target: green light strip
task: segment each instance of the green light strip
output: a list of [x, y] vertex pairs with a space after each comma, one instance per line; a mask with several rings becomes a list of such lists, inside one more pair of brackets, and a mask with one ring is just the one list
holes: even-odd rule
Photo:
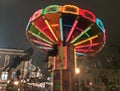
[[91, 36], [87, 33], [84, 33], [88, 36], [86, 37], [90, 37]]
[[86, 32], [90, 30], [92, 28], [90, 26], [87, 28], [81, 33], [73, 40], [69, 43], [73, 43], [77, 40], [83, 35], [86, 33], [88, 37], [89, 36]]
[[30, 33], [34, 36], [50, 44], [53, 44], [49, 41], [48, 41], [41, 37], [36, 34], [35, 34], [30, 31], [27, 31]]
[[47, 6], [47, 7], [43, 9], [42, 14], [55, 13], [59, 12], [59, 7], [61, 6], [57, 5], [51, 5]]

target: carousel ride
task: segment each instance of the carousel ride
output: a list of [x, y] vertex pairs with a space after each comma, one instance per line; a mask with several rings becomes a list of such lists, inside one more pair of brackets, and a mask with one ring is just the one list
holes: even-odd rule
[[74, 83], [75, 71], [77, 67], [77, 62], [76, 57], [81, 55], [83, 56], [92, 55], [97, 53], [102, 49], [104, 45], [106, 40], [105, 29], [101, 20], [94, 15], [93, 13], [88, 10], [82, 9], [73, 5], [62, 5], [64, 6], [56, 5], [51, 5], [41, 9], [40, 9], [33, 14], [30, 18], [28, 25], [26, 29], [26, 36], [29, 42], [34, 46], [42, 50], [45, 50], [49, 57], [48, 66], [51, 67], [51, 75], [53, 79], [51, 83], [52, 83], [51, 91], [76, 91], [75, 88]]

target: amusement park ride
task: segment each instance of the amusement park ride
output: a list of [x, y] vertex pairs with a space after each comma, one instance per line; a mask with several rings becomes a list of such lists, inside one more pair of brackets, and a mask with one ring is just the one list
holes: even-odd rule
[[73, 5], [62, 5], [64, 6], [56, 5], [51, 5], [44, 8], [45, 9], [40, 9], [33, 14], [29, 21], [28, 25], [26, 29], [26, 35], [28, 40], [32, 45], [44, 50], [47, 52], [49, 57], [48, 64], [49, 67], [52, 67], [51, 71], [51, 75], [53, 79], [51, 83], [52, 84], [51, 89], [51, 91], [77, 91], [78, 87], [77, 80], [75, 72], [77, 67], [77, 56], [83, 56], [92, 55], [99, 52], [103, 47], [105, 43], [106, 39], [105, 33], [105, 29], [101, 20], [94, 15], [93, 13], [88, 10], [85, 10], [77, 7]]

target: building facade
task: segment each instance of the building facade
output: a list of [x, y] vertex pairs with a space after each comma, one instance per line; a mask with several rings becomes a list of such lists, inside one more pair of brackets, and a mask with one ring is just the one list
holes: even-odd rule
[[20, 63], [21, 64], [16, 67], [17, 68], [12, 68], [10, 72], [7, 72], [7, 70], [3, 71], [4, 68], [8, 65], [9, 65], [9, 64], [16, 55], [23, 56], [21, 55], [25, 55], [24, 52], [24, 50], [12, 49], [8, 49], [0, 48], [0, 90], [4, 91], [4, 90], [6, 86], [6, 82], [10, 79], [10, 80], [13, 79], [12, 73], [15, 73], [19, 68], [21, 72], [21, 77], [20, 75], [21, 78], [24, 77], [26, 71], [25, 71], [28, 65], [28, 61], [24, 62], [24, 61]]

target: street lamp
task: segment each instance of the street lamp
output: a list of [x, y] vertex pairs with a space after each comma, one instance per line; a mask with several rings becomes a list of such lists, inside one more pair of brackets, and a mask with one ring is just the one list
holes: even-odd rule
[[80, 69], [78, 68], [76, 68], [75, 71], [76, 74], [79, 74], [80, 73]]
[[18, 81], [14, 81], [14, 85], [18, 85], [20, 83]]

